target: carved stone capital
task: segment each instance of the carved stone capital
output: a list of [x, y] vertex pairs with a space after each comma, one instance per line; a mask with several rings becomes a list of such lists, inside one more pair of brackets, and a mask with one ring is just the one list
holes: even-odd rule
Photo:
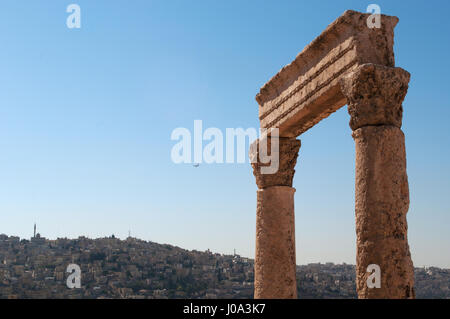
[[340, 82], [342, 92], [347, 99], [348, 111], [351, 117], [350, 126], [353, 130], [366, 126], [381, 125], [392, 125], [401, 128], [403, 111], [402, 104], [407, 92], [410, 78], [410, 74], [406, 71], [400, 68], [395, 68], [374, 64], [364, 64], [342, 78]]
[[[301, 141], [295, 138], [277, 137], [279, 146], [272, 155], [272, 139], [276, 137], [267, 137], [262, 140], [258, 140], [253, 143], [250, 148], [250, 157], [256, 182], [259, 189], [263, 189], [274, 186], [287, 186], [292, 187], [292, 184], [299, 150], [301, 145]], [[267, 143], [267, 148], [266, 148], [268, 155], [271, 159], [271, 163], [263, 163], [261, 160], [262, 158], [260, 143]], [[272, 166], [273, 168], [275, 160], [277, 163], [277, 171], [271, 174], [265, 173], [261, 168]]]

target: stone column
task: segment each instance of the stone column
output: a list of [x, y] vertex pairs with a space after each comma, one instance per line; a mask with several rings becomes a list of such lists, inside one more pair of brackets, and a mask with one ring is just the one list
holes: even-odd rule
[[[357, 245], [357, 274], [356, 278], [358, 298], [414, 298], [414, 272], [407, 237], [407, 224], [406, 215], [409, 208], [409, 192], [406, 168], [405, 138], [401, 129], [402, 121], [402, 103], [407, 92], [410, 74], [401, 68], [393, 68], [372, 64], [364, 64], [341, 80], [342, 93], [347, 97], [349, 115], [351, 116], [350, 125], [356, 146], [356, 167], [355, 202]], [[367, 282], [368, 278], [372, 282], [371, 273], [367, 272], [368, 265], [379, 265], [381, 273], [381, 288], [369, 288]]]
[[[256, 240], [254, 295], [255, 299], [297, 299], [296, 268], [295, 235], [294, 198], [295, 189], [291, 187], [295, 170], [294, 170], [301, 142], [293, 138], [279, 138], [279, 167], [277, 172], [273, 174], [264, 174], [260, 171], [262, 166], [268, 166], [257, 162], [252, 164], [253, 170], [258, 188], [257, 195]], [[260, 154], [255, 150], [252, 154]], [[256, 148], [257, 143], [252, 146]]]

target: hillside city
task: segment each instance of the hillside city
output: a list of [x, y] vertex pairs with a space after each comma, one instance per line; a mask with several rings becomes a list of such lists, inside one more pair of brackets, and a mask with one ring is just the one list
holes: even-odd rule
[[[82, 237], [75, 239], [59, 238], [55, 240], [49, 240], [36, 233], [30, 240], [2, 234], [0, 238], [0, 299], [28, 298], [33, 299], [53, 298], [74, 299], [93, 299], [116, 298], [149, 299], [186, 298], [192, 299], [205, 298], [237, 299], [253, 297], [254, 264], [252, 259], [242, 257], [238, 255], [225, 255], [211, 252], [189, 251], [175, 246], [158, 244], [129, 237], [125, 240], [120, 240], [113, 235], [107, 238], [93, 239]], [[356, 298], [355, 273], [355, 266], [346, 264], [338, 265], [332, 263], [297, 266], [297, 285], [299, 298], [317, 299], [322, 298]], [[450, 299], [450, 269], [430, 268], [415, 268], [417, 298], [441, 298]], [[81, 269], [81, 288], [70, 289], [67, 284], [67, 279], [71, 274], [66, 271], [69, 264], [77, 264]]]

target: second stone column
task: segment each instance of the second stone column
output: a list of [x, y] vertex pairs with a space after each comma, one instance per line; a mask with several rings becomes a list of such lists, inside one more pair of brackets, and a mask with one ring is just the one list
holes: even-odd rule
[[[279, 166], [277, 172], [270, 174], [263, 174], [260, 169], [267, 165], [256, 162], [252, 164], [258, 187], [257, 196], [256, 239], [255, 270], [255, 288], [254, 297], [258, 299], [286, 299], [297, 298], [295, 237], [294, 190], [292, 183], [299, 149], [301, 142], [293, 138], [279, 138], [279, 150], [278, 154]], [[259, 154], [255, 149], [255, 154]]]
[[[347, 98], [349, 112], [351, 117], [350, 124], [356, 147], [355, 202], [357, 245], [357, 255], [356, 284], [359, 298], [381, 298], [385, 299], [400, 298], [414, 298], [414, 272], [407, 237], [407, 223], [406, 216], [409, 206], [409, 189], [406, 168], [405, 138], [401, 129], [402, 121], [402, 103], [407, 91], [410, 75], [403, 69], [371, 64], [361, 66], [341, 80], [342, 91]], [[379, 279], [376, 285], [376, 273], [371, 273], [374, 265], [379, 271]]]

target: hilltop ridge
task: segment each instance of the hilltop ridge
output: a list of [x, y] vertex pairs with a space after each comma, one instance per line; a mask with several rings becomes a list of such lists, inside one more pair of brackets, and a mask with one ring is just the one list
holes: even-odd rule
[[[55, 240], [49, 240], [39, 236], [27, 240], [12, 236], [0, 235], [0, 298], [136, 298], [140, 299], [149, 298], [253, 298], [253, 260], [237, 255], [229, 255], [193, 250], [191, 251], [167, 244], [160, 244], [129, 237], [125, 241], [112, 237], [93, 239], [82, 237], [75, 239], [59, 238]], [[341, 265], [316, 263], [297, 267], [297, 278], [298, 294], [300, 298], [356, 298], [355, 275], [355, 265]], [[416, 290], [418, 298], [450, 298], [450, 270], [433, 268], [416, 268]], [[69, 289], [65, 283], [69, 275], [66, 271], [68, 264], [78, 264], [81, 269], [81, 289]]]

